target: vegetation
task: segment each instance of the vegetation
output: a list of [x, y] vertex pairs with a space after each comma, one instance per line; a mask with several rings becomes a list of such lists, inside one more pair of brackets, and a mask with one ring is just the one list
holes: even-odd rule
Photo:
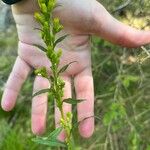
[[[56, 35], [58, 33], [63, 29], [63, 27], [59, 22], [59, 18], [54, 18], [52, 17], [52, 13], [55, 7], [57, 7], [56, 2], [55, 0], [38, 0], [38, 3], [40, 8], [40, 12], [36, 12], [35, 15], [36, 20], [38, 21], [41, 26], [39, 30], [41, 34], [42, 39], [47, 47], [44, 47], [40, 45], [35, 44], [33, 45], [45, 52], [47, 57], [51, 63], [51, 68], [50, 66], [51, 74], [50, 76], [47, 72], [46, 66], [44, 66], [35, 70], [35, 74], [43, 77], [47, 79], [51, 85], [51, 87], [47, 89], [43, 89], [40, 91], [36, 92], [32, 97], [37, 96], [43, 93], [48, 92], [49, 95], [51, 95], [54, 102], [58, 108], [60, 112], [61, 116], [60, 121], [60, 127], [51, 132], [48, 136], [44, 137], [38, 137], [33, 139], [34, 142], [52, 147], [65, 147], [69, 150], [73, 150], [72, 130], [73, 126], [72, 121], [73, 113], [69, 112], [65, 115], [63, 108], [63, 103], [76, 104], [81, 102], [84, 100], [78, 100], [71, 98], [71, 97], [67, 99], [63, 99], [64, 93], [65, 82], [61, 79], [60, 74], [61, 74], [66, 71], [70, 64], [75, 62], [69, 62], [71, 63], [67, 64], [61, 68], [59, 68], [60, 62], [60, 58], [62, 55], [62, 50], [56, 48], [57, 44], [61, 42], [65, 39], [67, 35], [57, 38]], [[63, 129], [66, 135], [65, 141], [64, 143], [58, 140], [58, 137]]]
[[[77, 133], [77, 129], [74, 129], [73, 136], [75, 136], [76, 149], [78, 150], [82, 149], [95, 150], [150, 150], [150, 126], [149, 128], [150, 120], [150, 104], [149, 97], [150, 86], [149, 51], [149, 46], [137, 49], [128, 49], [113, 45], [105, 41], [95, 37], [92, 38], [93, 43], [92, 48], [93, 71], [95, 86], [95, 115], [102, 119], [101, 121], [96, 119], [95, 133], [89, 140], [82, 139]], [[8, 114], [0, 109], [0, 149], [8, 150], [12, 149], [13, 150], [52, 150], [49, 147], [37, 144], [31, 141], [34, 136], [30, 130], [30, 108], [32, 96], [30, 91], [32, 90], [32, 82], [34, 78], [34, 72], [24, 86], [20, 94], [18, 103], [14, 110]], [[130, 2], [128, 6], [118, 11], [113, 11], [121, 5], [123, 1], [113, 1], [111, 7], [107, 5], [111, 2], [107, 0], [103, 4], [118, 18], [124, 22], [138, 28], [148, 29], [150, 21], [149, 12], [150, 4], [148, 0], [142, 1], [142, 6], [140, 0]], [[17, 36], [13, 29], [8, 30], [4, 33], [0, 33], [0, 79], [0, 94], [2, 94], [3, 88], [12, 67], [14, 61], [17, 54], [16, 50], [17, 40], [15, 40]], [[49, 130], [54, 130], [54, 123], [50, 120], [53, 120], [53, 105], [50, 105], [47, 125], [49, 125], [47, 131], [49, 134]], [[12, 37], [9, 37], [11, 33]]]

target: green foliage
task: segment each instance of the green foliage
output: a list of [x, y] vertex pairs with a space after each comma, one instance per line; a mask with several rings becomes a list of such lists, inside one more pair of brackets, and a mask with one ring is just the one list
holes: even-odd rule
[[46, 48], [43, 47], [43, 46], [36, 44], [34, 44], [32, 45], [38, 48], [44, 52], [48, 51], [46, 49]]
[[46, 145], [52, 147], [66, 147], [65, 143], [62, 142], [57, 139], [58, 137], [58, 136], [62, 130], [62, 128], [58, 128], [56, 129], [52, 132], [46, 137], [37, 137], [32, 139], [32, 141], [33, 141], [40, 144]]
[[129, 145], [129, 149], [134, 150], [140, 150], [140, 138], [138, 134], [136, 133], [138, 132], [133, 131], [129, 134], [129, 138], [130, 144]]
[[150, 145], [148, 145], [146, 149], [146, 150], [150, 150]]
[[76, 62], [77, 61], [72, 61], [74, 62], [70, 62], [69, 64], [63, 66], [58, 72], [58, 74], [65, 72], [71, 64]]
[[56, 40], [54, 44], [54, 47], [59, 43], [63, 41], [68, 35], [65, 35], [61, 37]]
[[[56, 34], [62, 30], [63, 28], [58, 18], [53, 18], [52, 16], [52, 12], [54, 9], [56, 5], [56, 1], [54, 0], [48, 0], [46, 1], [42, 0], [38, 0], [39, 5], [40, 9], [40, 13], [36, 12], [34, 16], [41, 26], [41, 29], [39, 29], [42, 38], [44, 43], [45, 43], [46, 47], [45, 47], [35, 44], [33, 45], [35, 46], [46, 53], [47, 57], [51, 63], [51, 67], [50, 68], [52, 75], [48, 75], [46, 67], [43, 67], [35, 70], [35, 74], [47, 78], [51, 84], [51, 88], [49, 89], [44, 89], [37, 92], [32, 96], [34, 97], [47, 92], [51, 94], [52, 95], [61, 114], [61, 125], [66, 133], [66, 138], [65, 140], [67, 147], [68, 150], [73, 150], [72, 143], [71, 130], [72, 132], [72, 114], [69, 115], [69, 112], [66, 117], [64, 116], [63, 107], [63, 102], [74, 104], [76, 103], [73, 99], [64, 100], [64, 102], [62, 99], [64, 95], [64, 88], [65, 84], [63, 80], [61, 79], [59, 75], [67, 70], [67, 69], [72, 62], [66, 65], [59, 69], [60, 58], [62, 54], [62, 50], [60, 48], [56, 53], [55, 48], [58, 43], [62, 42], [68, 35], [65, 35], [56, 39]], [[64, 143], [61, 142], [57, 140], [57, 137], [61, 130], [57, 129], [51, 133], [48, 137], [39, 137], [32, 140], [35, 142], [46, 145], [56, 147], [60, 146], [64, 146]], [[81, 102], [80, 100], [76, 102]]]
[[46, 67], [43, 67], [35, 70], [35, 75], [41, 75], [43, 77], [48, 78], [48, 75]]
[[29, 150], [27, 149], [33, 150], [38, 148], [38, 146], [32, 142], [31, 143], [31, 139], [25, 134], [24, 133], [22, 130], [20, 132], [20, 127], [16, 126], [15, 128], [11, 128], [13, 127], [5, 121], [3, 120], [1, 120], [0, 131], [0, 149], [3, 150], [10, 150], [10, 147], [13, 150]]
[[[149, 58], [147, 61], [140, 64], [137, 62], [122, 63], [122, 55], [125, 61], [131, 56], [137, 58], [140, 54], [140, 58], [146, 55], [141, 49], [125, 49], [111, 44], [98, 38], [94, 38], [92, 48], [92, 54], [93, 72], [95, 87], [95, 115], [102, 118], [103, 122], [95, 120], [96, 125], [93, 137], [85, 140], [79, 136], [77, 131], [78, 125], [73, 133], [76, 145], [74, 150], [81, 150], [85, 149], [90, 150], [129, 150], [134, 148], [141, 150], [150, 150], [150, 129], [149, 125], [150, 121], [150, 100], [149, 102], [150, 94], [150, 66], [149, 68], [150, 63]], [[31, 74], [31, 78], [26, 82], [19, 96], [19, 100], [15, 109], [15, 110], [9, 113], [5, 112], [0, 109], [0, 150], [10, 150], [10, 148], [16, 150], [58, 150], [58, 148], [52, 147], [52, 148], [32, 142], [31, 140], [33, 136], [30, 129], [30, 117], [31, 95], [29, 91], [32, 91], [33, 74]], [[14, 29], [8, 29], [9, 31], [4, 33], [0, 33], [0, 95], [2, 95], [5, 83], [10, 72], [17, 53], [16, 51], [17, 47], [17, 39], [16, 30]], [[147, 18], [149, 11], [149, 0], [134, 0], [124, 10], [130, 11], [138, 17], [143, 15]], [[113, 117], [108, 119], [108, 122], [104, 125], [104, 119], [107, 113], [111, 116], [110, 111], [112, 111], [111, 106], [116, 103], [124, 108], [127, 116], [121, 116], [121, 119]], [[111, 11], [113, 11], [125, 1], [108, 0], [104, 1], [105, 6]], [[51, 112], [49, 116], [48, 129], [54, 130], [53, 116], [53, 112]], [[117, 95], [117, 99], [114, 99], [114, 93], [119, 83]], [[50, 102], [49, 107], [49, 111], [53, 110], [54, 105]], [[116, 116], [120, 110], [114, 108]], [[107, 125], [112, 121], [112, 122], [108, 127]], [[123, 68], [119, 67], [123, 64]], [[55, 77], [51, 76], [52, 80]], [[126, 16], [122, 15], [121, 18]], [[148, 45], [147, 49], [150, 49]], [[118, 121], [120, 125], [118, 127]], [[120, 75], [120, 70], [122, 70]]]
[[77, 104], [82, 102], [86, 100], [81, 99], [77, 99], [69, 98], [68, 99], [64, 99], [63, 101], [64, 103], [68, 103], [73, 105], [77, 105]]
[[35, 93], [34, 93], [32, 97], [34, 97], [40, 95], [44, 93], [50, 92], [50, 89], [43, 89], [39, 91]]
[[[96, 144], [103, 149], [109, 149], [107, 150], [116, 149], [124, 149], [122, 150], [131, 149], [137, 149], [135, 150], [146, 149], [150, 141], [146, 137], [150, 134], [148, 125], [149, 111], [150, 103], [148, 102], [149, 96], [148, 92], [150, 87], [145, 84], [149, 82], [149, 63], [148, 59], [145, 63], [139, 64], [139, 61], [135, 62], [129, 63], [128, 57], [136, 58], [141, 52], [141, 48], [140, 50], [130, 50], [125, 49], [109, 44], [108, 43], [106, 47], [105, 41], [94, 42], [93, 42], [100, 44], [95, 46], [105, 50], [102, 50], [98, 53], [93, 53], [93, 58], [94, 64], [93, 66], [95, 82], [100, 84], [95, 84], [95, 92], [98, 93], [96, 103], [96, 105], [99, 105], [99, 109], [100, 110], [96, 109], [96, 114], [102, 113], [103, 123], [104, 127], [96, 132], [101, 132], [101, 144]], [[96, 61], [97, 57], [102, 60], [100, 64]], [[147, 50], [149, 49], [147, 46]]]
[[108, 107], [108, 112], [106, 112], [103, 118], [103, 124], [106, 126], [110, 126], [111, 124], [112, 128], [112, 131], [115, 132], [120, 129], [121, 129], [125, 122], [126, 112], [125, 108], [124, 108], [123, 104], [122, 104], [118, 102], [113, 102], [110, 107], [109, 109]]
[[139, 79], [140, 80], [138, 76], [127, 75], [123, 77], [123, 81], [122, 81], [124, 86], [127, 88], [131, 85], [129, 84], [132, 84], [132, 82], [136, 83]]

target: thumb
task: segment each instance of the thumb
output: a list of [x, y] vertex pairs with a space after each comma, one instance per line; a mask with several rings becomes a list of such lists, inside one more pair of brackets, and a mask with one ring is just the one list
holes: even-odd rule
[[127, 47], [137, 47], [150, 43], [150, 31], [148, 31], [138, 30], [131, 27], [120, 22], [109, 14], [107, 10], [100, 4], [96, 1], [95, 10], [93, 14], [94, 14], [94, 20], [95, 24], [93, 30], [93, 34], [94, 34], [103, 38], [104, 39], [109, 41], [115, 44]]

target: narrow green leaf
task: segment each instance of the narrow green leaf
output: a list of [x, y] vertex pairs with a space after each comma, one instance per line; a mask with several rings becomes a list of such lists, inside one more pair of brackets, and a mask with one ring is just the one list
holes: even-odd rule
[[32, 95], [32, 98], [41, 94], [46, 93], [50, 91], [50, 89], [43, 89], [37, 92]]
[[72, 62], [71, 62], [68, 64], [64, 66], [59, 70], [58, 74], [62, 73], [67, 70], [67, 68], [73, 63], [78, 61], [74, 61]]
[[32, 141], [37, 143], [40, 144], [46, 145], [52, 147], [66, 147], [65, 143], [62, 142], [56, 139], [55, 140], [53, 139], [49, 140], [46, 138], [36, 137], [38, 138], [33, 138]]
[[38, 48], [44, 52], [46, 52], [48, 50], [42, 46], [37, 44], [34, 44], [32, 45]]
[[57, 39], [54, 44], [54, 47], [59, 43], [63, 41], [68, 35], [69, 34], [65, 35]]
[[64, 99], [63, 102], [68, 103], [74, 105], [75, 105], [84, 101], [86, 100], [82, 99], [79, 99], [67, 98], [69, 99]]
[[61, 133], [62, 129], [61, 127], [59, 128], [57, 128], [52, 132], [50, 134], [48, 137], [48, 138], [53, 139], [57, 139], [58, 135]]
[[51, 74], [50, 79], [53, 83], [54, 79], [54, 78]]
[[39, 28], [34, 28], [34, 30], [38, 30], [42, 32], [43, 32], [43, 30]]
[[61, 127], [56, 129], [47, 136], [49, 137], [38, 137], [31, 140], [37, 143], [49, 146], [54, 147], [66, 147], [65, 143], [62, 142], [57, 139], [58, 136], [62, 130], [62, 128]]
[[94, 116], [90, 116], [85, 118], [78, 122], [74, 121], [73, 122], [73, 128], [71, 129], [75, 129], [78, 125], [79, 126], [80, 123], [88, 119], [93, 118], [98, 119], [96, 120], [101, 121], [103, 120], [99, 117], [95, 115]]
[[56, 4], [54, 8], [54, 9], [63, 5], [59, 4]]

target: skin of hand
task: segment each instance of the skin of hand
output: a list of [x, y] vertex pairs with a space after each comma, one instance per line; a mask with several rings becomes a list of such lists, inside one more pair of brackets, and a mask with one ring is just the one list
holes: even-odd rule
[[[58, 45], [58, 48], [62, 48], [63, 52], [61, 60], [60, 66], [62, 66], [73, 61], [77, 62], [72, 64], [69, 68], [62, 76], [65, 82], [64, 98], [68, 98], [71, 97], [71, 77], [74, 77], [74, 83], [77, 99], [85, 99], [87, 100], [77, 105], [78, 119], [79, 121], [84, 120], [83, 119], [94, 115], [94, 94], [93, 79], [91, 69], [91, 58], [90, 35], [96, 35], [101, 37], [115, 44], [116, 44], [128, 47], [137, 47], [146, 44], [150, 43], [150, 31], [140, 31], [123, 24], [111, 16], [101, 4], [94, 0], [58, 0], [58, 6], [54, 11], [54, 16], [59, 17], [64, 27], [64, 30], [58, 36], [69, 34], [69, 35], [63, 42]], [[50, 74], [50, 65], [51, 65], [45, 54], [33, 46], [34, 43], [44, 45], [39, 35], [37, 30], [33, 29], [39, 27], [34, 18], [33, 15], [35, 11], [38, 11], [37, 0], [24, 0], [12, 6], [12, 10], [16, 23], [18, 34], [19, 39], [18, 46], [18, 56], [8, 79], [1, 103], [2, 107], [6, 112], [12, 110], [15, 105], [17, 97], [22, 85], [27, 78], [30, 72], [34, 68], [38, 68], [44, 66], [46, 66]], [[32, 103], [32, 132], [39, 135], [43, 133], [45, 129], [46, 125], [47, 103], [47, 94], [43, 94], [33, 98]], [[80, 133], [82, 137], [88, 138], [93, 134], [94, 128], [94, 118], [90, 117], [92, 118], [87, 119], [80, 123], [79, 128]], [[50, 86], [47, 80], [37, 75], [34, 82], [33, 92], [35, 92]], [[55, 118], [56, 126], [59, 126], [60, 113], [56, 107], [55, 112]], [[63, 106], [65, 112], [71, 111], [71, 107], [68, 103]], [[64, 135], [61, 136], [64, 138]]]

